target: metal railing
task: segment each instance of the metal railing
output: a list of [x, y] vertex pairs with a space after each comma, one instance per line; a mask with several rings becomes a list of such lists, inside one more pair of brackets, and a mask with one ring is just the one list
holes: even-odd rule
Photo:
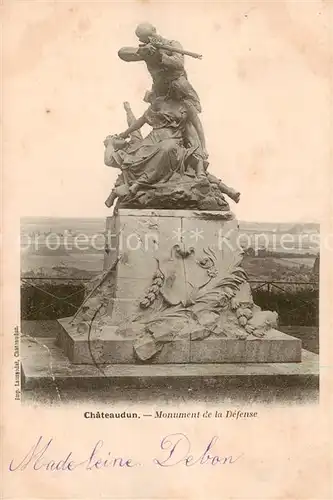
[[[21, 276], [21, 307], [23, 319], [53, 319], [74, 315], [84, 298], [85, 290], [84, 283], [91, 281], [91, 277], [31, 276]], [[278, 314], [283, 316], [283, 324], [295, 324], [295, 312], [304, 324], [317, 324], [319, 313], [319, 282], [313, 281], [253, 280], [249, 279], [255, 303], [264, 308], [276, 310]], [[34, 289], [34, 295], [30, 297], [28, 292], [30, 288]], [[43, 282], [48, 284], [47, 290], [42, 284]]]
[[274, 287], [284, 292], [282, 285], [286, 285], [307, 286], [311, 286], [315, 288], [319, 288], [319, 282], [315, 281], [298, 281], [276, 280], [251, 280], [250, 278], [249, 282], [253, 291], [258, 290], [262, 288], [267, 287], [267, 291], [270, 292], [272, 287]]
[[[37, 316], [44, 311], [53, 307], [55, 303], [61, 304], [62, 306], [65, 304], [70, 307], [67, 308], [70, 315], [75, 313], [83, 299], [84, 291], [83, 283], [91, 281], [91, 278], [79, 278], [44, 276], [37, 276], [35, 277], [25, 276], [21, 278], [21, 311], [25, 320], [32, 316]], [[44, 295], [53, 299], [46, 304], [41, 303], [39, 308], [34, 309], [33, 307], [31, 313], [24, 314], [24, 309], [29, 309], [29, 297], [25, 303], [22, 291], [24, 283], [25, 284], [40, 292], [39, 298]], [[37, 285], [34, 281], [42, 282], [51, 284], [55, 281], [66, 285], [77, 282], [81, 283], [81, 288], [78, 284], [78, 289], [76, 290], [61, 296]], [[76, 304], [69, 300], [74, 297], [81, 299]]]

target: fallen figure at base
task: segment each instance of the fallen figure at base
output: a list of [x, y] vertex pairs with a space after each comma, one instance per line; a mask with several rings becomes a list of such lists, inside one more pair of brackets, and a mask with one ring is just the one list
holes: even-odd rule
[[[208, 164], [206, 156], [203, 152], [200, 143], [195, 135], [190, 138], [191, 124], [191, 117], [182, 103], [169, 98], [159, 97], [154, 100], [148, 109], [139, 119], [135, 118], [128, 103], [124, 103], [129, 127], [122, 134], [106, 136], [105, 143], [104, 161], [107, 166], [119, 168], [121, 172], [114, 187], [105, 203], [110, 208], [119, 197], [117, 206], [124, 208], [168, 208], [218, 210], [229, 210], [229, 206], [223, 195], [227, 194], [235, 203], [239, 201], [240, 193], [226, 185], [219, 179], [207, 171]], [[145, 124], [151, 125], [152, 130], [144, 139], [139, 131]]]

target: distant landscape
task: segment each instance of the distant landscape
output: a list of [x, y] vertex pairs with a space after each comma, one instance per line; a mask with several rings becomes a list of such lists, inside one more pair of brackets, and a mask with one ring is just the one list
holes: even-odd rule
[[[89, 278], [101, 272], [103, 268], [105, 218], [70, 218], [26, 217], [21, 220], [21, 273], [23, 277], [40, 277]], [[312, 223], [303, 224], [297, 223], [260, 223], [239, 221], [240, 243], [244, 250], [243, 266], [252, 280], [274, 280], [307, 282], [318, 278], [319, 254], [319, 225]], [[74, 247], [70, 244], [75, 238], [83, 239], [86, 243], [84, 251]], [[288, 245], [281, 245], [284, 235], [288, 235]], [[94, 245], [89, 244], [93, 237]]]

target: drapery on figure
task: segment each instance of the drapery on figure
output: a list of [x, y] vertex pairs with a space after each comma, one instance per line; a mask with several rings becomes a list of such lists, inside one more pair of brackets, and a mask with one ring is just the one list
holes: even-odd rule
[[[120, 168], [122, 172], [116, 182], [115, 186], [105, 203], [108, 207], [112, 206], [116, 198], [125, 196], [130, 194], [135, 195], [141, 188], [144, 192], [158, 182], [167, 182], [177, 171], [181, 176], [185, 174], [188, 165], [192, 166], [193, 170], [197, 171], [200, 155], [197, 155], [198, 146], [186, 148], [184, 142], [186, 135], [186, 127], [191, 121], [191, 116], [188, 115], [187, 108], [184, 104], [164, 97], [159, 97], [152, 103], [148, 109], [139, 119], [135, 119], [128, 103], [124, 103], [129, 128], [121, 134], [107, 137], [104, 142], [105, 148], [104, 161], [107, 166]], [[238, 203], [239, 193], [224, 184], [214, 176], [206, 172], [205, 176], [212, 183], [218, 185], [220, 191], [226, 194]], [[140, 130], [144, 124], [148, 124], [153, 128], [147, 137], [142, 138]]]
[[[104, 157], [105, 165], [121, 168], [123, 174], [117, 181], [115, 188], [106, 202], [111, 207], [116, 197], [128, 194], [136, 194], [140, 187], [144, 190], [158, 182], [169, 180], [175, 172], [184, 173], [184, 163], [194, 150], [185, 148], [183, 139], [187, 117], [186, 107], [175, 100], [158, 97], [154, 102], [140, 118], [133, 121], [129, 119], [129, 105], [125, 102], [125, 108], [127, 112], [128, 122], [133, 122], [126, 131], [116, 136], [108, 136], [104, 143], [106, 147]], [[135, 135], [145, 123], [153, 127], [148, 136], [141, 139]], [[131, 136], [130, 142], [124, 140]]]
[[167, 51], [153, 46], [149, 41], [151, 37], [167, 45], [182, 49], [182, 45], [178, 41], [168, 40], [157, 34], [155, 27], [148, 23], [142, 23], [137, 26], [135, 33], [142, 45], [138, 48], [134, 47], [123, 47], [118, 52], [119, 57], [126, 62], [144, 61], [151, 76], [153, 81], [152, 90], [146, 97], [146, 101], [153, 102], [156, 97], [162, 96], [171, 98], [182, 102], [186, 108], [188, 114], [191, 118], [188, 126], [190, 130], [193, 126], [196, 132], [187, 132], [192, 137], [197, 134], [200, 144], [200, 150], [204, 160], [208, 157], [204, 132], [198, 113], [201, 113], [201, 105], [198, 95], [188, 80], [184, 65], [184, 55]]

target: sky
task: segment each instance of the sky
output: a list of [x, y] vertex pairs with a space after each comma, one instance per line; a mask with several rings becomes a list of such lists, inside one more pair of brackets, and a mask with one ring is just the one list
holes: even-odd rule
[[93, 217], [111, 215], [104, 204], [118, 172], [103, 165], [103, 141], [106, 135], [123, 131], [127, 127], [122, 102], [129, 101], [137, 117], [147, 108], [141, 98], [152, 83], [144, 63], [125, 63], [117, 57], [119, 47], [138, 43], [133, 31], [139, 22], [149, 21], [156, 25], [158, 32], [167, 38], [179, 40], [186, 49], [204, 54], [202, 61], [186, 57], [186, 67], [190, 81], [199, 94], [203, 109], [201, 117], [204, 126], [210, 158], [210, 171], [242, 193], [240, 204], [231, 206], [238, 219], [257, 221], [320, 221], [327, 217], [330, 182], [329, 162], [330, 146], [330, 96], [328, 2], [145, 2], [43, 2], [31, 1], [5, 2], [3, 13], [3, 173], [5, 206], [25, 216]]

